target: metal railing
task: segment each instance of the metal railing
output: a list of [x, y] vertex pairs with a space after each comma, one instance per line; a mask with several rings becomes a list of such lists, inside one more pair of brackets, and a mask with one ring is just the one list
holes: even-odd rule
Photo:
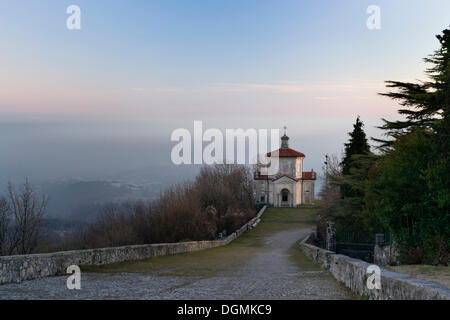
[[375, 244], [378, 242], [382, 242], [386, 245], [391, 245], [391, 235], [389, 231], [377, 233], [376, 234], [367, 232], [355, 231], [347, 231], [337, 230], [336, 241], [342, 243], [350, 243], [371, 244]]

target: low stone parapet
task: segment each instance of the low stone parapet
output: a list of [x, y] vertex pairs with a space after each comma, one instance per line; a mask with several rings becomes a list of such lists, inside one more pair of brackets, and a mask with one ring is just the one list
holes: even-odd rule
[[256, 216], [231, 235], [224, 239], [208, 241], [197, 241], [174, 243], [168, 243], [137, 245], [83, 250], [77, 250], [40, 254], [21, 255], [11, 256], [0, 256], [0, 285], [8, 283], [19, 282], [32, 279], [55, 275], [61, 272], [65, 272], [68, 266], [73, 265], [102, 265], [128, 261], [140, 260], [158, 256], [169, 255], [196, 251], [213, 248], [226, 245], [238, 237], [247, 230], [251, 229], [257, 220], [259, 219], [267, 207], [263, 207]]
[[407, 274], [394, 272], [381, 268], [381, 289], [369, 289], [367, 285], [367, 281], [372, 272], [368, 273], [368, 268], [371, 264], [361, 260], [356, 259], [317, 247], [308, 243], [309, 238], [314, 234], [311, 234], [300, 243], [300, 248], [304, 253], [330, 272], [339, 282], [343, 284], [353, 292], [371, 299], [384, 300], [450, 300], [450, 288], [446, 287], [445, 285], [430, 281], [414, 278]]

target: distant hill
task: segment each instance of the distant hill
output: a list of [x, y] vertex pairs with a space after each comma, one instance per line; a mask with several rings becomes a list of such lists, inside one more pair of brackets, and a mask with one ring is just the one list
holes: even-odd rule
[[90, 180], [75, 179], [42, 183], [38, 186], [41, 191], [49, 196], [49, 200], [47, 217], [80, 222], [92, 222], [105, 204], [139, 200], [146, 201], [150, 201], [156, 198], [160, 193], [171, 185], [185, 181], [194, 178], [197, 173], [199, 168], [195, 166], [178, 166], [170, 165], [168, 166], [156, 166], [135, 170], [130, 170], [106, 177], [105, 180]]
[[84, 221], [89, 222], [93, 220], [104, 204], [109, 203], [115, 203], [130, 200], [141, 200], [148, 201], [153, 199], [157, 196], [161, 189], [160, 185], [156, 184], [152, 187], [146, 187], [112, 181], [65, 181], [61, 182], [47, 183], [40, 186], [40, 191], [48, 195], [49, 197], [47, 216], [54, 218], [63, 218], [74, 221]]

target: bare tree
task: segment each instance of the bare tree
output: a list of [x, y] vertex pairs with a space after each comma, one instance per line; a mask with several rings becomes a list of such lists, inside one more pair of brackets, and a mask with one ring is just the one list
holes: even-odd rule
[[331, 182], [332, 178], [341, 176], [341, 170], [339, 158], [335, 155], [330, 156], [326, 155], [326, 160], [323, 167], [324, 175], [324, 182], [320, 192], [321, 201], [320, 201], [317, 220], [317, 229], [316, 231], [319, 239], [325, 239], [327, 221], [336, 221], [337, 215], [337, 209], [340, 203], [341, 195], [339, 186]]
[[15, 189], [11, 182], [8, 185], [8, 191], [7, 196], [8, 208], [11, 213], [13, 221], [9, 234], [8, 253], [9, 255], [16, 254], [27, 254], [32, 253], [37, 246], [40, 235], [42, 231], [42, 222], [47, 206], [48, 198], [44, 195], [39, 199], [34, 189], [29, 182], [27, 178], [24, 183], [20, 186], [19, 190]]
[[325, 175], [324, 183], [321, 190], [320, 195], [322, 200], [319, 209], [319, 214], [323, 217], [330, 219], [336, 214], [336, 207], [338, 206], [340, 199], [340, 189], [338, 185], [333, 184], [330, 178], [337, 177], [341, 176], [341, 169], [339, 159], [336, 155], [328, 156], [327, 154], [325, 164], [323, 168]]
[[9, 213], [8, 203], [6, 199], [2, 197], [1, 199], [0, 197], [0, 255], [4, 254], [6, 250], [6, 242], [9, 223], [10, 218]]

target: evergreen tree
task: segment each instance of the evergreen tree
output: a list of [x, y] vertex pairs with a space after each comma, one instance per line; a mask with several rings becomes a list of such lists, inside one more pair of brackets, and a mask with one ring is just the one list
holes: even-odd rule
[[350, 232], [353, 234], [368, 234], [368, 230], [375, 226], [366, 226], [362, 215], [363, 209], [363, 200], [365, 192], [365, 186], [369, 171], [375, 162], [377, 157], [370, 152], [370, 147], [367, 141], [366, 135], [363, 129], [364, 125], [358, 116], [353, 127], [353, 131], [348, 133], [350, 137], [348, 143], [345, 143], [345, 154], [341, 163], [342, 175], [330, 177], [332, 184], [340, 186], [341, 199], [337, 211], [336, 225], [339, 230], [343, 232]]
[[375, 212], [385, 223], [386, 227], [390, 228], [397, 243], [404, 247], [409, 262], [420, 263], [426, 262], [447, 264], [450, 245], [450, 178], [450, 142], [448, 109], [450, 104], [450, 28], [437, 37], [441, 47], [424, 60], [432, 66], [425, 70], [429, 80], [416, 83], [388, 81], [386, 86], [397, 90], [381, 94], [398, 101], [403, 106], [398, 112], [406, 118], [398, 121], [388, 121], [383, 118], [384, 124], [381, 128], [391, 140], [373, 139], [382, 143], [380, 147], [384, 152], [382, 160], [368, 181], [365, 200], [366, 212]]
[[[358, 116], [354, 125], [353, 126], [353, 131], [348, 133], [350, 137], [349, 142], [345, 144], [345, 154], [341, 163], [342, 169], [342, 175], [337, 181], [341, 188], [341, 196], [348, 203], [353, 203], [354, 210], [360, 210], [361, 199], [364, 196], [362, 183], [367, 177], [367, 173], [371, 163], [372, 163], [372, 159], [370, 151], [370, 147], [367, 141], [366, 135], [363, 129], [364, 125], [359, 116]], [[351, 210], [349, 207], [345, 210]]]
[[367, 141], [366, 135], [363, 129], [364, 125], [359, 116], [358, 115], [356, 122], [353, 126], [353, 131], [348, 133], [350, 137], [349, 142], [345, 144], [345, 155], [343, 160], [341, 164], [342, 166], [342, 171], [343, 175], [350, 174], [350, 169], [354, 160], [352, 157], [354, 155], [367, 155], [370, 151], [370, 147]]
[[387, 87], [396, 89], [397, 90], [380, 94], [398, 101], [403, 108], [398, 110], [399, 114], [407, 116], [405, 120], [391, 121], [382, 118], [385, 124], [378, 128], [386, 130], [386, 136], [394, 138], [390, 140], [373, 139], [382, 143], [381, 148], [386, 147], [390, 147], [395, 140], [399, 137], [407, 134], [418, 128], [429, 129], [440, 133], [440, 141], [443, 150], [448, 150], [449, 142], [449, 125], [450, 85], [450, 29], [445, 29], [442, 35], [436, 36], [442, 46], [428, 57], [423, 60], [432, 65], [425, 71], [429, 78], [427, 81], [416, 83], [393, 81], [387, 81]]
[[365, 210], [363, 215], [368, 222], [375, 217], [387, 228], [391, 231], [394, 240], [400, 247], [400, 258], [403, 263], [411, 264], [424, 263], [436, 264], [440, 263], [447, 264], [450, 245], [450, 220], [449, 199], [450, 191], [443, 183], [448, 177], [441, 177], [443, 166], [436, 165], [435, 159], [440, 157], [436, 151], [433, 142], [433, 134], [428, 130], [418, 130], [398, 138], [393, 144], [389, 153], [381, 159], [369, 174], [369, 179], [366, 185], [364, 204]]

